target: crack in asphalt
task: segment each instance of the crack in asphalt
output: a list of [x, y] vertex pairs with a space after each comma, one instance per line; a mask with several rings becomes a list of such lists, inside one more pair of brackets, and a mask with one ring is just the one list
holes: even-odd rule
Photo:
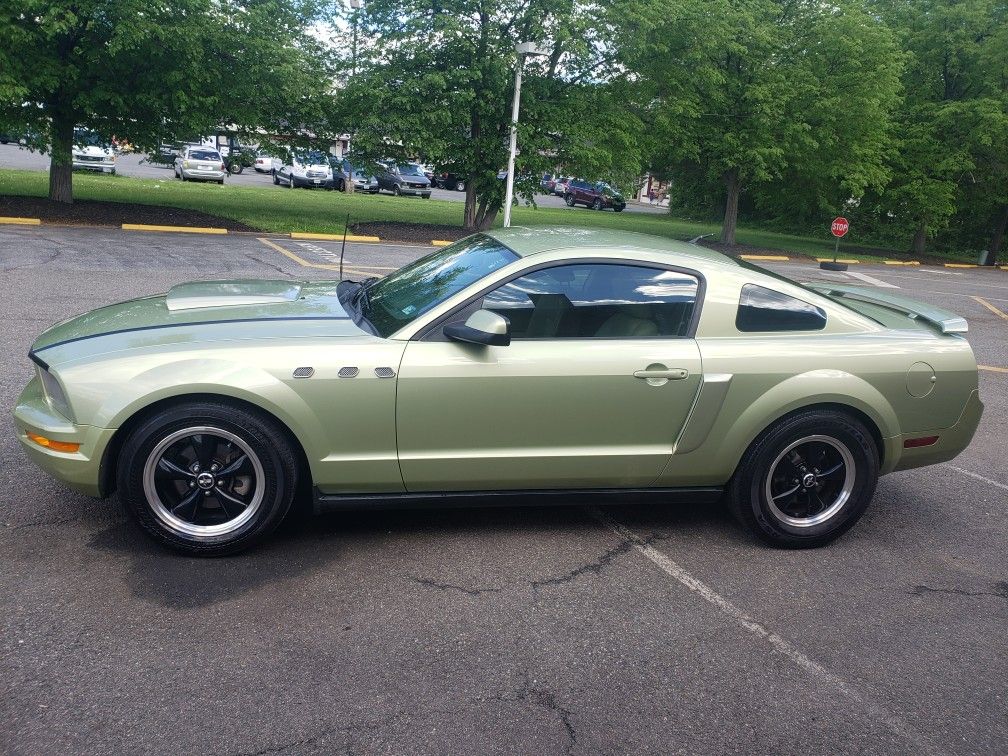
[[292, 279], [297, 277], [296, 275], [285, 270], [279, 266], [258, 257], [250, 252], [246, 251], [246, 256], [255, 261], [280, 273], [280, 274]]
[[922, 596], [929, 593], [947, 593], [969, 597], [990, 597], [1008, 599], [1008, 581], [1000, 581], [994, 584], [995, 592], [985, 591], [971, 591], [960, 588], [955, 588], [933, 587], [925, 585], [919, 585], [915, 586], [913, 591], [909, 591], [907, 595], [918, 596]]
[[455, 590], [467, 595], [476, 596], [486, 593], [500, 593], [503, 589], [499, 587], [485, 588], [471, 588], [449, 583], [443, 583], [425, 578], [411, 578], [418, 584], [444, 591]]
[[[571, 582], [586, 574], [600, 574], [613, 561], [618, 557], [629, 552], [637, 546], [636, 542], [630, 539], [625, 539], [602, 554], [596, 559], [580, 566], [564, 574], [553, 577], [531, 581], [532, 588], [537, 591], [545, 586], [558, 585]], [[656, 534], [652, 534], [640, 540], [643, 544], [648, 545], [663, 539]]]

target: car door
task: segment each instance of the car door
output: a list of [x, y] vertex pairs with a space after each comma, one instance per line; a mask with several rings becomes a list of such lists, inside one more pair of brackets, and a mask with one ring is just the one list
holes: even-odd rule
[[[692, 334], [700, 284], [696, 275], [662, 266], [597, 261], [557, 264], [531, 271], [479, 296], [407, 345], [400, 368], [397, 391], [397, 439], [401, 469], [407, 491], [460, 491], [571, 488], [645, 487], [654, 482], [668, 461], [700, 386], [701, 356]], [[449, 341], [442, 331], [445, 324], [461, 321], [480, 307], [505, 315], [511, 323], [512, 340], [509, 346], [483, 346]]]

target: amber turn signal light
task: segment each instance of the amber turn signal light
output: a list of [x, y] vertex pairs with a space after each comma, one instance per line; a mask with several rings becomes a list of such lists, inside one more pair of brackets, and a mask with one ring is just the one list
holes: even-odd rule
[[918, 438], [906, 439], [903, 444], [903, 448], [912, 448], [928, 446], [935, 444], [938, 440], [940, 436], [928, 436]]
[[34, 433], [28, 432], [27, 435], [28, 439], [41, 446], [56, 451], [69, 453], [73, 453], [78, 451], [80, 447], [79, 443], [64, 442], [50, 439]]

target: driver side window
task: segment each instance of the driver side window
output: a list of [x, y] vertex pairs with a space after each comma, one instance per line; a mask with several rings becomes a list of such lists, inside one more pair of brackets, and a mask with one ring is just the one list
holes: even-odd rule
[[606, 263], [579, 263], [542, 269], [513, 280], [484, 296], [481, 307], [504, 316], [511, 322], [511, 339], [606, 338], [673, 338], [687, 335], [697, 298], [698, 278], [684, 273], [651, 267]]

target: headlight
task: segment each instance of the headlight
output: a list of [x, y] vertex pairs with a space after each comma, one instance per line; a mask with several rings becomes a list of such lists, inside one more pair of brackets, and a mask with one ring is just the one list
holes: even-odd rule
[[73, 421], [73, 415], [62, 387], [58, 381], [48, 370], [36, 365], [37, 372], [45, 393], [47, 399], [52, 409], [60, 413], [69, 420]]
[[183, 160], [182, 164], [184, 168], [186, 168], [190, 167], [190, 164], [188, 160]]

